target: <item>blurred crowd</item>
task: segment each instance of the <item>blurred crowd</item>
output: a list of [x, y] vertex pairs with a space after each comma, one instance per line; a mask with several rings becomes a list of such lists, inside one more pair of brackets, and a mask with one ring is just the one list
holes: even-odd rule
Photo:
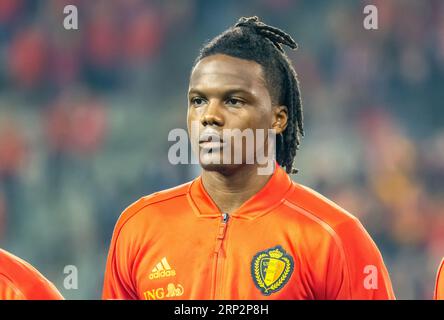
[[[201, 45], [234, 23], [241, 16], [259, 15], [264, 22], [286, 30], [299, 44], [300, 49], [288, 53], [300, 78], [304, 108], [306, 134], [296, 160], [300, 172], [292, 178], [326, 195], [360, 219], [380, 248], [390, 273], [397, 297], [401, 299], [432, 299], [435, 273], [444, 252], [444, 91], [444, 1], [373, 0], [379, 12], [378, 30], [364, 30], [363, 25], [363, 8], [369, 1], [293, 1], [289, 0], [225, 1], [61, 0], [0, 0], [0, 246], [31, 262], [55, 284], [68, 299], [98, 299], [100, 295], [107, 251], [115, 222], [123, 209], [141, 196], [191, 180], [199, 173], [198, 167], [168, 164], [168, 130], [186, 127], [186, 94], [190, 69]], [[79, 14], [79, 30], [65, 30], [63, 9], [66, 4], [76, 4]], [[66, 291], [63, 286], [65, 265], [75, 265], [79, 272], [79, 289]]]

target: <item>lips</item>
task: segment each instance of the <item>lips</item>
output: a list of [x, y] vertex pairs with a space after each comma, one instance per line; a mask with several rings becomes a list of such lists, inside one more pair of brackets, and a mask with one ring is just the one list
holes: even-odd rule
[[209, 149], [221, 148], [224, 144], [223, 140], [220, 134], [216, 131], [210, 130], [212, 131], [207, 131], [202, 133], [199, 138], [199, 144], [202, 148]]
[[199, 143], [214, 142], [223, 142], [222, 138], [218, 135], [216, 134], [202, 134], [199, 139]]

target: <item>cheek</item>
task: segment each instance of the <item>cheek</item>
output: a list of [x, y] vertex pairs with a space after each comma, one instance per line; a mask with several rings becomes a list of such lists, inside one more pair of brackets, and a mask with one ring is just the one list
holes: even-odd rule
[[256, 109], [249, 113], [245, 118], [246, 119], [245, 124], [244, 123], [245, 128], [262, 129], [266, 129], [271, 128], [271, 122], [272, 124], [271, 117], [271, 112], [263, 111], [259, 109]]
[[190, 130], [192, 122], [194, 121], [198, 121], [199, 119], [199, 115], [195, 108], [188, 108], [187, 115], [187, 122], [188, 130]]
[[202, 125], [200, 121], [200, 113], [193, 108], [189, 108], [187, 114], [187, 129], [189, 138], [191, 143], [194, 144], [198, 143], [199, 137], [199, 133], [202, 129]]

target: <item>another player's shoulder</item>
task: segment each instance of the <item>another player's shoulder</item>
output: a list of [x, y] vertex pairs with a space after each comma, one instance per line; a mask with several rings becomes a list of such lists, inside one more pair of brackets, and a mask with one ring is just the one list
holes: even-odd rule
[[28, 282], [35, 281], [46, 281], [46, 278], [35, 268], [31, 264], [9, 252], [0, 248], [0, 273], [6, 277], [14, 281]]
[[297, 212], [298, 214], [303, 216], [321, 226], [325, 229], [329, 229], [329, 232], [336, 232], [338, 228], [344, 225], [351, 225], [360, 226], [360, 222], [356, 217], [334, 202], [316, 191], [304, 185], [293, 182], [293, 191], [286, 198], [286, 204]]
[[444, 258], [443, 258], [437, 272], [436, 278], [435, 291], [434, 298], [438, 300], [439, 299], [440, 300], [444, 299]]
[[153, 207], [167, 207], [174, 206], [176, 200], [182, 197], [186, 197], [190, 186], [192, 182], [188, 182], [178, 186], [168, 189], [156, 192], [152, 194], [142, 197], [130, 205], [124, 210], [120, 216], [116, 225], [116, 230], [121, 229], [127, 222], [135, 217], [145, 214], [150, 211]]
[[439, 277], [442, 282], [443, 280], [443, 286], [444, 284], [444, 257], [441, 262], [440, 266], [438, 270], [438, 277]]
[[25, 298], [23, 294], [11, 280], [6, 276], [0, 273], [0, 300], [24, 300]]
[[16, 262], [19, 258], [12, 254], [7, 251], [0, 248], [0, 267], [3, 266], [8, 265], [11, 263], [16, 263]]
[[0, 249], [0, 274], [3, 274], [7, 276], [12, 272], [25, 274], [26, 273], [38, 273], [38, 271], [27, 262], [20, 258], [5, 250]]
[[22, 259], [4, 250], [0, 249], [0, 276], [2, 276], [3, 285], [8, 288], [3, 294], [10, 295], [9, 299], [17, 299], [58, 300], [63, 298], [54, 285], [29, 263]]

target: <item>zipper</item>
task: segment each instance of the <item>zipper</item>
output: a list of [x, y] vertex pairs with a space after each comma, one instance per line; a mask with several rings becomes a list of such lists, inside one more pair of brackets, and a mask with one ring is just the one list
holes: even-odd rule
[[214, 251], [214, 256], [213, 285], [212, 296], [215, 300], [218, 293], [218, 289], [217, 285], [220, 279], [222, 268], [222, 264], [225, 258], [224, 254], [221, 250], [223, 241], [225, 237], [228, 221], [230, 217], [228, 213], [223, 213], [222, 218], [220, 223], [216, 240], [216, 245]]

